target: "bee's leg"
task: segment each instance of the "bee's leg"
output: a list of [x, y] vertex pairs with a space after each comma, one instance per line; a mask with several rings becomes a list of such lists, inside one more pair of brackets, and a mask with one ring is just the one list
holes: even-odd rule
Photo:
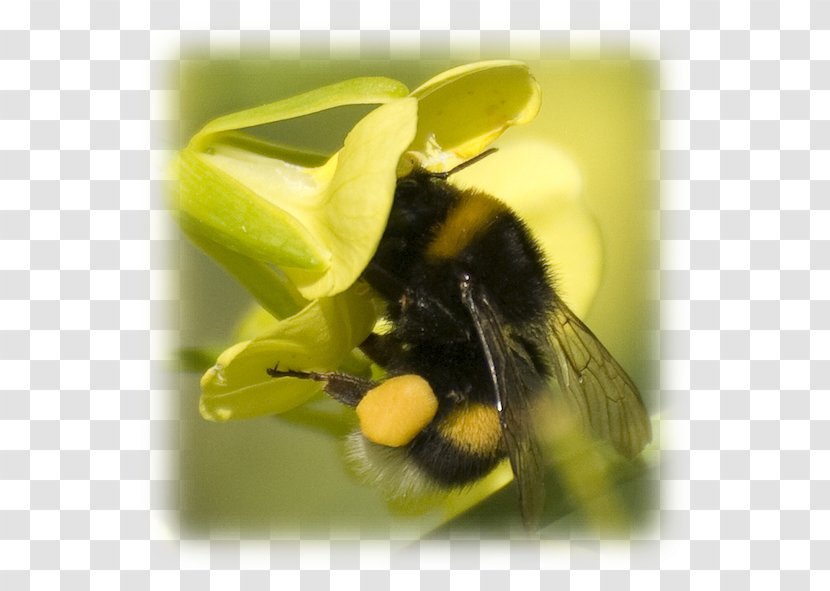
[[404, 351], [402, 342], [391, 334], [380, 335], [375, 333], [370, 333], [368, 337], [361, 343], [359, 347], [361, 351], [375, 363], [385, 368], [389, 369], [395, 365], [395, 360], [401, 360], [404, 356]]
[[350, 375], [334, 372], [327, 372], [323, 373], [288, 370], [281, 370], [276, 366], [265, 370], [268, 375], [275, 378], [288, 377], [318, 381], [323, 383], [323, 390], [330, 396], [337, 401], [348, 406], [355, 407], [367, 392], [378, 385], [375, 381], [355, 377]]

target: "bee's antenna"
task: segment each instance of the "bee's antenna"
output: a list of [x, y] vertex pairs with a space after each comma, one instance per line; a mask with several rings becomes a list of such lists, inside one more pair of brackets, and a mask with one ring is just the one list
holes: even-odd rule
[[448, 171], [442, 172], [430, 172], [430, 176], [436, 177], [441, 179], [445, 179], [454, 174], [476, 163], [486, 157], [498, 151], [498, 148], [493, 147], [488, 149], [481, 153], [466, 161], [461, 163], [455, 167]]

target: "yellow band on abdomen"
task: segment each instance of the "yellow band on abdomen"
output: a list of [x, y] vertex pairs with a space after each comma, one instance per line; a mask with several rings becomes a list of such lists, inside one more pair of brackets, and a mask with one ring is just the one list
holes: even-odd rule
[[478, 455], [488, 455], [496, 452], [500, 444], [502, 434], [498, 412], [495, 407], [477, 403], [471, 403], [459, 407], [448, 414], [441, 422], [439, 426], [439, 433], [460, 449]]

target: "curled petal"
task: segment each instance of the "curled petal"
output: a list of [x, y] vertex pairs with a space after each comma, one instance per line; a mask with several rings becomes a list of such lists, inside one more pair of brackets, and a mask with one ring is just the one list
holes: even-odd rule
[[[344, 82], [295, 97], [214, 120], [198, 133], [178, 158], [179, 185], [175, 200], [180, 223], [189, 234], [201, 236], [252, 259], [279, 266], [288, 274], [306, 300], [340, 293], [357, 279], [380, 239], [393, 197], [398, 160], [415, 135], [418, 102], [413, 98], [400, 97], [405, 87], [391, 80], [370, 78]], [[340, 105], [385, 102], [358, 122], [346, 138], [343, 150], [326, 160], [250, 138], [237, 132], [237, 128], [284, 120]]]
[[481, 152], [510, 126], [528, 122], [537, 115], [541, 102], [541, 90], [525, 64], [505, 60], [475, 63], [451, 69], [435, 77], [410, 94], [419, 100], [418, 132], [408, 150], [420, 165], [439, 172], [447, 170]]
[[[325, 269], [327, 256], [322, 246], [305, 227], [286, 211], [265, 198], [243, 182], [244, 176], [219, 165], [222, 158], [232, 158], [218, 145], [211, 148], [212, 152], [200, 153], [185, 149], [179, 156], [178, 165], [179, 188], [175, 197], [179, 223], [188, 234], [202, 236], [246, 256], [278, 265]], [[255, 168], [267, 166], [278, 171], [287, 164], [275, 164], [262, 157], [251, 156], [250, 166]], [[273, 178], [280, 179], [279, 172]]]
[[197, 146], [204, 143], [205, 139], [214, 134], [281, 121], [315, 113], [340, 106], [362, 104], [381, 104], [406, 96], [408, 89], [399, 81], [381, 77], [361, 77], [343, 81], [312, 90], [286, 99], [229, 114], [213, 120], [204, 126], [191, 141], [191, 146]]
[[334, 157], [336, 168], [325, 188], [315, 199], [302, 204], [296, 204], [295, 213], [323, 244], [329, 254], [328, 264], [325, 272], [304, 268], [285, 268], [287, 273], [304, 297], [309, 299], [335, 294], [345, 289], [357, 279], [370, 260], [382, 235], [392, 204], [397, 177], [395, 173], [400, 156], [415, 133], [417, 114], [417, 101], [407, 98], [384, 105], [370, 113], [353, 128], [346, 138], [343, 149]]
[[235, 344], [220, 355], [215, 365], [204, 374], [201, 380], [200, 412], [204, 418], [216, 421], [224, 421], [285, 412], [304, 403], [321, 389], [318, 383], [290, 378], [273, 379], [265, 371], [278, 364], [282, 368], [312, 371], [331, 371], [343, 362], [357, 343], [363, 342], [376, 322], [375, 310], [364, 286], [357, 286], [337, 296], [315, 300], [297, 314], [277, 323], [271, 331], [255, 339]]

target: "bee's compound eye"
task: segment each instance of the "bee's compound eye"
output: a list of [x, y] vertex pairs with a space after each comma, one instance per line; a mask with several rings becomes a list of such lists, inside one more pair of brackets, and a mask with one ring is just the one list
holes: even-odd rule
[[361, 430], [365, 437], [375, 443], [391, 447], [400, 447], [408, 444], [433, 420], [438, 408], [438, 401], [429, 383], [418, 375], [410, 374], [390, 378], [367, 392], [356, 408]]

